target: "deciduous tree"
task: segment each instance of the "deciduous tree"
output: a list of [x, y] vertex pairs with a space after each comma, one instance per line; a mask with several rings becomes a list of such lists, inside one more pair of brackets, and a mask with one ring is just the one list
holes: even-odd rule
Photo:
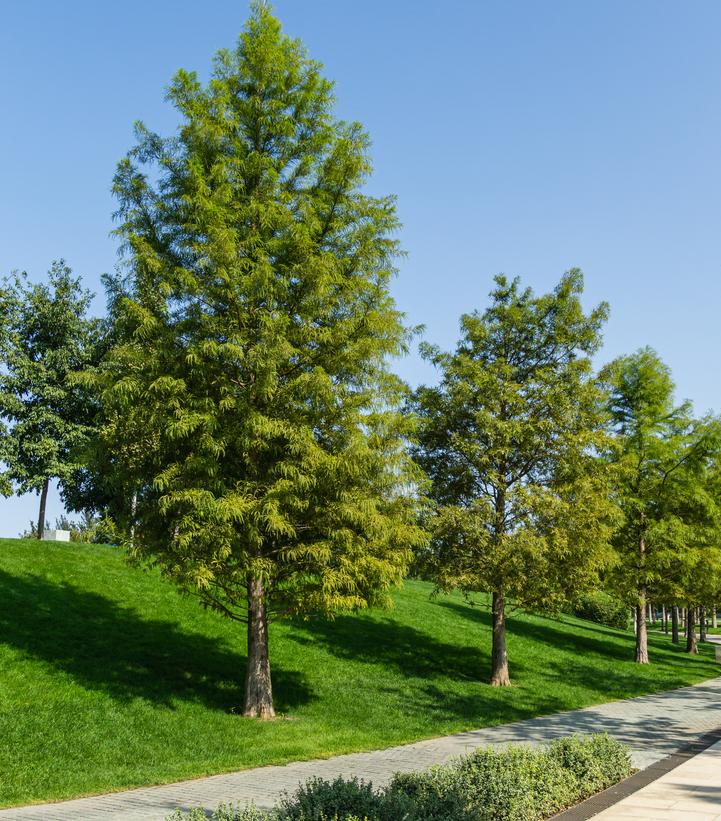
[[52, 264], [46, 283], [32, 284], [23, 273], [6, 279], [0, 293], [0, 314], [3, 318], [3, 327], [0, 337], [2, 364], [0, 368], [0, 418], [5, 425], [0, 432], [0, 463], [5, 463], [0, 478], [8, 493], [12, 488], [21, 493], [35, 491], [40, 494], [37, 536], [42, 539], [46, 517], [45, 511], [49, 483], [56, 478], [62, 487], [70, 483], [78, 465], [79, 452], [91, 431], [93, 397], [73, 378], [91, 365], [97, 353], [101, 324], [88, 316], [91, 296], [63, 261]]

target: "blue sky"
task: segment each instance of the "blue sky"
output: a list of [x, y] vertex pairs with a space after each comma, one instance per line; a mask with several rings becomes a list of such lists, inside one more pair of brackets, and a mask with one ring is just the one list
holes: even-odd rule
[[[650, 343], [673, 369], [680, 397], [691, 398], [699, 412], [721, 407], [718, 352], [721, 348], [721, 48], [721, 4], [714, 0], [643, 0], [591, 3], [561, 0], [427, 1], [421, 0], [279, 0], [273, 5], [288, 32], [301, 38], [336, 83], [339, 116], [364, 122], [372, 137], [376, 171], [370, 187], [375, 193], [397, 193], [406, 252], [393, 291], [411, 323], [425, 323], [425, 338], [449, 348], [456, 339], [459, 313], [483, 306], [495, 272], [517, 275], [538, 290], [549, 290], [568, 267], [584, 269], [588, 306], [605, 298], [612, 306], [600, 362]], [[232, 45], [248, 13], [247, 3], [222, 0], [125, 0], [121, 3], [35, 1], [0, 5], [0, 273], [24, 268], [37, 280], [62, 255], [98, 294], [100, 274], [116, 263], [110, 186], [115, 164], [132, 143], [132, 122], [138, 118], [159, 132], [173, 129], [176, 117], [164, 101], [164, 89], [177, 67], [186, 67], [207, 76], [213, 51]], [[35, 514], [36, 498], [0, 500], [0, 535], [15, 535]], [[399, 364], [400, 373], [413, 383], [435, 378], [415, 354]], [[62, 511], [55, 494], [48, 509], [51, 520]]]

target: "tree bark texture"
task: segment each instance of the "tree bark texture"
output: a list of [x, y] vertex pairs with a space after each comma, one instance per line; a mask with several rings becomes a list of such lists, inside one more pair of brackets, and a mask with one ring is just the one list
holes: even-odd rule
[[646, 610], [642, 600], [645, 596], [645, 587], [639, 590], [639, 603], [636, 607], [637, 630], [636, 635], [636, 662], [642, 664], [649, 664], [647, 637]]
[[706, 611], [706, 607], [699, 607], [699, 624], [700, 642], [707, 642], [707, 634]]
[[668, 632], [668, 612], [666, 606], [662, 604], [662, 620], [664, 632], [667, 634]]
[[245, 685], [245, 699], [243, 715], [249, 717], [255, 717], [263, 719], [271, 719], [275, 717], [273, 702], [269, 656], [268, 631], [265, 592], [262, 581], [258, 579], [251, 579], [248, 584], [248, 656]]
[[713, 629], [717, 629], [718, 625], [717, 620], [717, 608], [716, 604], [712, 604], [712, 627]]
[[490, 684], [494, 686], [509, 686], [510, 682], [506, 644], [505, 617], [505, 599], [502, 591], [493, 592], [492, 607], [492, 666]]
[[46, 477], [43, 483], [40, 498], [39, 514], [37, 527], [38, 539], [42, 539], [45, 531], [46, 512], [46, 508], [49, 485], [49, 478]]
[[[637, 626], [636, 635], [636, 662], [640, 664], [645, 664], [649, 663], [648, 650], [646, 616], [647, 594], [646, 583], [638, 584], [638, 595], [636, 609]], [[641, 568], [645, 566], [646, 548], [645, 539], [643, 533], [641, 533], [638, 544], [639, 562]]]
[[695, 611], [693, 607], [689, 606], [687, 609], [687, 620], [686, 637], [687, 641], [686, 646], [686, 652], [693, 654], [697, 654], [698, 652], [696, 636]]

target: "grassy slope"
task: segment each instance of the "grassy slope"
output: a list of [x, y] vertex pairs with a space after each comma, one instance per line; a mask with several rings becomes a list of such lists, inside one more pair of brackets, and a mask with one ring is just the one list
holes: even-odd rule
[[692, 683], [719, 674], [708, 646], [698, 658], [688, 658], [661, 635], [650, 636], [653, 664], [643, 668], [633, 664], [633, 636], [568, 617], [557, 620], [519, 614], [510, 619], [508, 642], [514, 688], [499, 690], [482, 683], [488, 674], [490, 638], [487, 612], [467, 606], [458, 595], [429, 600], [430, 585], [413, 581], [396, 594], [394, 611], [342, 617], [335, 621], [274, 625], [270, 634], [276, 705], [287, 719], [265, 724], [232, 714], [242, 701], [244, 638], [242, 626], [230, 623], [181, 596], [154, 573], [129, 568], [115, 549], [0, 539], [0, 806], [61, 798], [266, 764], [380, 747]]

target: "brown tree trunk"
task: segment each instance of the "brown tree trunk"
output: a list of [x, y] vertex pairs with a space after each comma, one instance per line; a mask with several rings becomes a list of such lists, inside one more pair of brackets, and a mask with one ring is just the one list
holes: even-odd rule
[[46, 509], [47, 500], [49, 485], [49, 478], [46, 477], [43, 484], [40, 496], [40, 502], [38, 522], [37, 531], [38, 535], [38, 539], [42, 539], [45, 531]]
[[698, 652], [696, 636], [695, 611], [693, 607], [689, 606], [687, 609], [687, 618], [686, 639], [687, 637], [686, 652], [693, 654], [697, 654]]
[[672, 622], [672, 642], [678, 644], [679, 642], [679, 610], [678, 606], [674, 605], [671, 610]]
[[[638, 585], [638, 596], [636, 608], [637, 629], [636, 632], [636, 662], [640, 664], [649, 664], [646, 619], [647, 590], [645, 583]], [[638, 548], [640, 568], [643, 568], [645, 564], [646, 548], [644, 536], [642, 532], [639, 538]]]
[[662, 605], [662, 619], [663, 629], [666, 634], [668, 634], [668, 613], [666, 605]]
[[707, 634], [706, 611], [706, 607], [699, 607], [699, 619], [700, 641], [705, 643], [707, 640]]
[[248, 584], [248, 658], [245, 685], [245, 699], [243, 715], [249, 717], [257, 717], [263, 719], [271, 719], [275, 717], [273, 702], [269, 656], [268, 633], [265, 593], [262, 581], [257, 579], [251, 579]]
[[645, 597], [645, 586], [639, 590], [639, 603], [636, 608], [637, 629], [636, 636], [636, 662], [642, 664], [649, 664], [647, 639], [646, 610], [643, 601]]
[[490, 684], [494, 686], [510, 686], [510, 682], [506, 644], [505, 617], [505, 601], [503, 591], [493, 592], [492, 609], [492, 666]]

